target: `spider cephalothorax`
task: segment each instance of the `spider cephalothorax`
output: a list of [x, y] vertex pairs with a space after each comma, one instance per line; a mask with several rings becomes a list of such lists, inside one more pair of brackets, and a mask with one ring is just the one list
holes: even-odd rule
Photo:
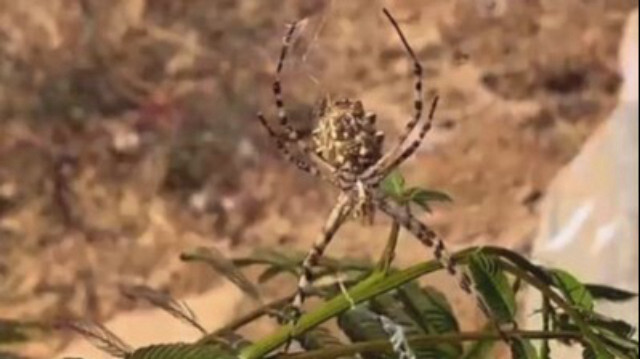
[[351, 174], [361, 174], [381, 157], [382, 144], [384, 136], [382, 132], [376, 130], [375, 121], [376, 117], [374, 113], [365, 112], [361, 101], [345, 99], [341, 99], [324, 105], [320, 112], [316, 127], [312, 132], [312, 148], [315, 153], [339, 172], [345, 172]]

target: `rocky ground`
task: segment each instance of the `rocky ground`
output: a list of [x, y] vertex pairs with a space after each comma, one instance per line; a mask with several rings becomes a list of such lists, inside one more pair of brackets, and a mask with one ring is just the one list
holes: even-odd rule
[[[280, 246], [284, 250], [308, 248], [331, 205], [336, 193], [328, 185], [299, 172], [281, 159], [253, 116], [259, 108], [273, 116], [270, 82], [286, 21], [305, 19], [286, 67], [284, 92], [296, 127], [309, 129], [313, 106], [323, 95], [358, 97], [374, 112], [390, 140], [397, 135], [412, 112], [410, 64], [395, 33], [380, 14], [384, 4], [394, 13], [424, 65], [427, 101], [437, 92], [441, 97], [434, 127], [416, 157], [401, 169], [411, 183], [448, 192], [454, 201], [421, 218], [435, 227], [454, 248], [479, 243], [499, 244], [526, 252], [537, 227], [537, 205], [553, 175], [577, 153], [585, 139], [613, 109], [621, 80], [617, 71], [618, 41], [627, 15], [638, 1], [620, 0], [565, 1], [537, 0], [515, 2], [458, 0], [366, 1], [145, 1], [0, 1], [0, 318], [47, 320], [64, 316], [80, 316], [102, 321], [134, 306], [118, 292], [122, 283], [143, 283], [179, 296], [203, 292], [221, 281], [204, 268], [180, 263], [178, 253], [198, 245], [213, 245], [231, 254], [244, 253], [261, 246]], [[332, 254], [373, 258], [382, 250], [387, 223], [381, 216], [372, 228], [349, 223], [329, 249]], [[431, 255], [409, 236], [402, 235], [397, 262], [410, 264]], [[461, 297], [459, 307], [471, 327], [480, 318]], [[274, 295], [295, 283], [284, 280], [266, 291]], [[64, 342], [47, 338], [47, 349]]]

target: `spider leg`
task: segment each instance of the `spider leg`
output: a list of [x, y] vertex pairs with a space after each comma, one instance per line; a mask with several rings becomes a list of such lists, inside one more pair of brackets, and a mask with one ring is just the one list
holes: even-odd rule
[[302, 306], [306, 298], [308, 287], [313, 283], [313, 276], [312, 269], [318, 262], [337, 231], [347, 218], [352, 209], [351, 200], [347, 194], [341, 193], [339, 196], [336, 204], [331, 211], [329, 216], [316, 240], [304, 259], [301, 268], [301, 274], [298, 282], [296, 294], [291, 304], [292, 305], [293, 317], [291, 321], [293, 328], [285, 348], [288, 348], [291, 341], [295, 335], [295, 326], [302, 313]]
[[288, 141], [296, 141], [300, 139], [301, 135], [299, 132], [290, 126], [286, 109], [283, 100], [281, 80], [281, 74], [292, 38], [296, 28], [297, 22], [294, 22], [288, 26], [289, 28], [283, 39], [283, 43], [276, 68], [275, 77], [272, 87], [273, 94], [275, 99], [275, 103], [277, 110], [280, 125], [285, 129], [286, 136]]
[[336, 168], [320, 157], [316, 155], [304, 144], [299, 144], [300, 148], [310, 161], [306, 161], [294, 155], [289, 148], [284, 138], [271, 127], [262, 113], [258, 113], [257, 116], [260, 122], [274, 142], [278, 150], [287, 161], [293, 164], [299, 169], [314, 176], [330, 183], [342, 190], [347, 190], [350, 185], [350, 178], [342, 178]]
[[377, 183], [381, 181], [392, 171], [413, 155], [420, 145], [425, 136], [431, 127], [434, 113], [438, 103], [439, 97], [437, 96], [433, 99], [428, 118], [428, 120], [424, 122], [416, 139], [408, 146], [403, 150], [401, 154], [394, 159], [390, 164], [382, 166], [373, 172], [367, 177], [364, 179], [369, 183]]
[[[321, 166], [327, 172], [334, 174], [338, 172], [337, 169], [320, 157], [314, 154], [307, 144], [300, 141], [302, 138], [302, 134], [290, 125], [282, 94], [281, 75], [288, 52], [297, 24], [298, 23], [293, 21], [283, 39], [283, 43], [276, 68], [274, 84], [272, 88], [280, 126], [284, 129], [284, 136], [274, 135], [275, 131], [269, 126], [261, 113], [258, 116], [261, 122], [271, 135], [276, 139], [276, 143], [281, 153], [299, 168], [306, 172], [334, 183], [337, 181], [332, 179], [331, 176], [323, 176], [319, 170], [313, 163], [317, 166]], [[311, 159], [311, 164], [302, 164], [303, 161], [294, 157], [286, 146], [285, 142], [295, 142], [303, 153]]]
[[[423, 110], [422, 89], [422, 66], [399, 26], [397, 22], [386, 8], [383, 11], [398, 35], [403, 45], [410, 57], [413, 63], [413, 75], [415, 76], [414, 91], [414, 113], [412, 118], [407, 124], [396, 145], [389, 151], [363, 174], [364, 178], [369, 178], [375, 176], [382, 167], [387, 167], [383, 165], [400, 150], [404, 142], [411, 133], [421, 119]], [[425, 135], [430, 127], [431, 117], [427, 125], [423, 126]]]
[[443, 240], [431, 229], [418, 220], [409, 212], [404, 210], [399, 206], [389, 200], [384, 198], [379, 193], [374, 194], [378, 208], [396, 221], [403, 227], [412, 234], [422, 243], [427, 247], [432, 248], [434, 252], [434, 256], [441, 264], [449, 274], [456, 278], [461, 289], [475, 299], [479, 308], [488, 318], [493, 319], [493, 314], [491, 313], [482, 296], [478, 294], [468, 273], [462, 269], [456, 267], [456, 263], [446, 248]]
[[260, 122], [274, 142], [278, 150], [283, 156], [287, 160], [293, 164], [299, 169], [312, 175], [316, 177], [324, 178], [324, 176], [320, 170], [313, 164], [303, 160], [297, 157], [290, 151], [281, 135], [278, 134], [268, 123], [266, 119], [262, 113], [258, 113], [257, 116]]

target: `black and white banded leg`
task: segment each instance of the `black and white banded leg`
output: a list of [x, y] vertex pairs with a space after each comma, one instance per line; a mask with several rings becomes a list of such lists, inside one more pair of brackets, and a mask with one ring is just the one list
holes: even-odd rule
[[[423, 70], [421, 64], [400, 28], [397, 22], [386, 8], [382, 10], [396, 31], [403, 45], [410, 57], [413, 63], [413, 74], [415, 78], [414, 89], [414, 112], [412, 118], [407, 124], [396, 145], [389, 150], [385, 155], [363, 173], [363, 178], [369, 178], [374, 176], [384, 167], [386, 162], [396, 154], [402, 147], [404, 142], [409, 136], [421, 119], [424, 106], [422, 96], [423, 89], [422, 78]], [[432, 116], [430, 116], [424, 130], [423, 138], [431, 125]]]
[[284, 138], [271, 127], [262, 113], [258, 113], [257, 116], [260, 122], [274, 142], [278, 150], [286, 160], [295, 165], [299, 169], [312, 175], [330, 181], [330, 178], [325, 178], [322, 173], [312, 162], [301, 159], [293, 154], [288, 147]]
[[376, 171], [371, 173], [370, 177], [366, 179], [368, 183], [373, 183], [371, 184], [379, 183], [383, 180], [396, 168], [412, 156], [419, 147], [422, 141], [431, 127], [433, 117], [438, 103], [439, 97], [435, 96], [428, 116], [428, 120], [424, 122], [416, 139], [410, 143], [410, 145], [405, 148], [402, 153], [386, 166], [384, 165]]
[[290, 125], [288, 115], [284, 103], [282, 89], [281, 73], [284, 66], [286, 57], [298, 22], [294, 22], [289, 25], [289, 28], [283, 39], [283, 42], [279, 58], [276, 66], [275, 79], [273, 83], [272, 88], [280, 126], [284, 127], [287, 140], [292, 141], [297, 141], [301, 139], [301, 134]]
[[476, 291], [471, 278], [468, 273], [461, 268], [457, 267], [454, 259], [447, 250], [443, 240], [430, 228], [415, 218], [412, 214], [390, 200], [382, 198], [382, 196], [376, 195], [376, 204], [379, 209], [399, 223], [404, 228], [411, 233], [422, 243], [427, 247], [433, 249], [434, 257], [443, 267], [448, 273], [456, 278], [459, 286], [463, 291], [472, 296], [477, 303], [479, 308], [488, 318], [493, 319], [493, 316], [481, 295]]
[[[353, 208], [350, 197], [345, 193], [341, 193], [336, 203], [330, 213], [320, 233], [314, 242], [304, 259], [301, 266], [301, 272], [298, 283], [295, 296], [291, 304], [292, 310], [292, 318], [291, 322], [292, 328], [292, 332], [295, 332], [295, 327], [302, 313], [302, 306], [306, 298], [308, 289], [313, 284], [313, 274], [312, 269], [317, 265], [319, 260], [323, 255], [327, 247], [340, 227], [350, 215]], [[291, 335], [285, 347], [285, 351], [287, 350], [294, 335]]]

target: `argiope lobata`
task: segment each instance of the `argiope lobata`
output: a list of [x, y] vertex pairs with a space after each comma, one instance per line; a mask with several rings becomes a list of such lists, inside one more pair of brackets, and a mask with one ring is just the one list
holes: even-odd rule
[[475, 297], [483, 311], [488, 314], [480, 296], [476, 294], [470, 276], [459, 268], [448, 253], [443, 242], [435, 232], [415, 218], [401, 206], [386, 197], [378, 187], [385, 177], [414, 153], [430, 128], [438, 101], [437, 95], [433, 100], [427, 117], [419, 127], [417, 138], [411, 142], [407, 141], [422, 119], [423, 106], [422, 95], [422, 67], [396, 21], [387, 9], [382, 10], [397, 33], [413, 63], [414, 87], [414, 112], [397, 144], [386, 154], [382, 153], [384, 134], [376, 129], [376, 114], [365, 111], [360, 100], [342, 99], [330, 102], [324, 101], [317, 114], [317, 123], [310, 135], [305, 136], [291, 127], [283, 102], [280, 76], [297, 23], [291, 24], [285, 36], [277, 65], [273, 89], [281, 133], [275, 131], [260, 112], [258, 118], [286, 159], [304, 171], [328, 181], [341, 190], [337, 201], [317, 238], [303, 261], [296, 295], [292, 303], [295, 323], [301, 314], [301, 308], [313, 279], [312, 270], [339, 228], [349, 218], [371, 219], [375, 209], [379, 209], [396, 221], [428, 247], [433, 249], [435, 257], [452, 276], [456, 277], [461, 289]]

